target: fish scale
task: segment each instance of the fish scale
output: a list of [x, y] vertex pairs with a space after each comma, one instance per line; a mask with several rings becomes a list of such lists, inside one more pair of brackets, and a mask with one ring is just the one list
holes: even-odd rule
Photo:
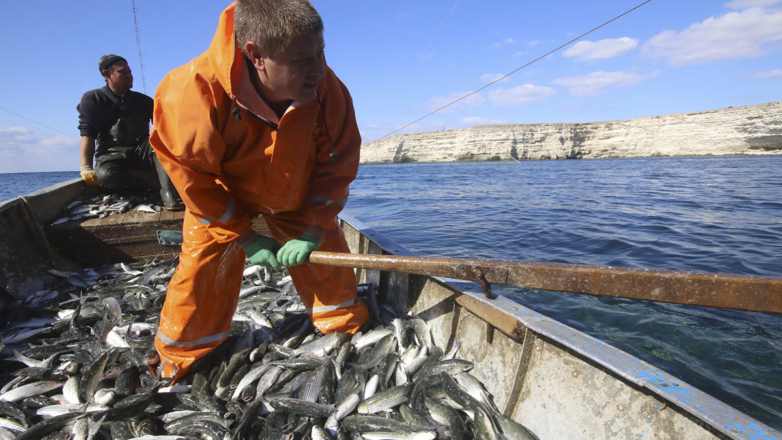
[[377, 393], [361, 402], [358, 407], [358, 412], [365, 414], [372, 414], [389, 409], [394, 408], [408, 401], [412, 389], [412, 385], [402, 385], [387, 389], [387, 390]]
[[[467, 424], [469, 414], [480, 418], [482, 438], [529, 439], [519, 427], [499, 418], [486, 392], [465, 372], [472, 364], [447, 358], [456, 354], [456, 348], [446, 354], [432, 342], [430, 332], [421, 318], [389, 315], [390, 310], [380, 307], [378, 327], [353, 336], [342, 334], [324, 335], [314, 329], [284, 270], [263, 272], [251, 267], [240, 288], [244, 291], [228, 339], [192, 367], [191, 386], [175, 387], [175, 394], [159, 394], [165, 384], [149, 369], [148, 361], [156, 362], [153, 340], [166, 286], [177, 264], [176, 259], [159, 261], [153, 264], [135, 263], [64, 274], [88, 287], [71, 299], [66, 291], [58, 296], [70, 305], [72, 312], [40, 319], [35, 325], [43, 325], [41, 333], [25, 335], [27, 348], [11, 346], [35, 362], [52, 362], [50, 369], [70, 374], [68, 389], [86, 402], [93, 398], [99, 382], [104, 384], [104, 395], [113, 393], [117, 401], [106, 405], [55, 409], [54, 402], [40, 394], [24, 398], [22, 403], [39, 407], [44, 417], [23, 433], [55, 432], [91, 411], [91, 419], [80, 423], [80, 429], [103, 418], [100, 424], [120, 438], [148, 436], [170, 437], [225, 436], [237, 439], [290, 438], [294, 435], [342, 436], [348, 431], [368, 438], [429, 439], [437, 434], [427, 406], [452, 408], [481, 404], [481, 411], [454, 411], [455, 438], [460, 436], [458, 428]], [[185, 410], [197, 418], [178, 417], [180, 428], [162, 424], [163, 416]], [[130, 346], [111, 349], [100, 341], [101, 334], [124, 340]], [[18, 380], [25, 376], [53, 374], [44, 369], [17, 369]], [[270, 283], [256, 286], [261, 277], [280, 280], [281, 285]], [[0, 395], [0, 414], [3, 410], [3, 396], [16, 396], [10, 388]], [[385, 417], [358, 414], [364, 411], [386, 413]], [[96, 334], [91, 328], [98, 322], [104, 323]]]

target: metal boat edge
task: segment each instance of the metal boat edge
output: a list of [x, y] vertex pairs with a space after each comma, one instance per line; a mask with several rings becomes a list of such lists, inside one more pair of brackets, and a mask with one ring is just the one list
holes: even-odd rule
[[[447, 350], [455, 344], [462, 344], [457, 356], [475, 363], [473, 374], [487, 386], [499, 408], [508, 416], [522, 423], [543, 439], [650, 438], [702, 439], [716, 438], [782, 440], [779, 432], [669, 374], [605, 343], [503, 297], [487, 300], [476, 283], [410, 274], [357, 270], [358, 282], [370, 282], [378, 286], [381, 302], [399, 311], [419, 315], [430, 323], [435, 341]], [[43, 189], [19, 198], [0, 203], [0, 273], [0, 283], [18, 297], [36, 291], [48, 269], [69, 264], [48, 243], [42, 226], [53, 220], [61, 208], [77, 197], [90, 193], [83, 183], [76, 179]], [[340, 215], [340, 223], [353, 253], [413, 255], [410, 251], [349, 215]], [[4, 292], [3, 300], [8, 301], [8, 292]]]
[[[457, 340], [463, 344], [458, 356], [476, 363], [474, 373], [497, 399], [497, 404], [504, 413], [528, 427], [542, 438], [686, 438], [781, 439], [779, 432], [672, 375], [608, 344], [502, 296], [488, 300], [477, 283], [451, 279], [358, 270], [359, 282], [380, 283], [381, 301], [395, 303], [396, 310], [401, 310], [400, 296], [393, 291], [406, 283], [410, 289], [405, 297], [405, 310], [422, 316], [431, 323], [437, 344], [449, 347]], [[340, 222], [353, 252], [382, 254], [413, 255], [410, 251], [353, 217], [343, 213]], [[573, 432], [575, 420], [582, 425]]]

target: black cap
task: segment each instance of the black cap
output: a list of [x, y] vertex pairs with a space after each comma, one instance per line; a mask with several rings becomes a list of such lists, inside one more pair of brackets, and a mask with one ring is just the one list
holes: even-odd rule
[[99, 71], [101, 72], [106, 69], [107, 69], [113, 64], [119, 61], [126, 61], [123, 57], [116, 55], [112, 54], [108, 54], [101, 57], [99, 61]]

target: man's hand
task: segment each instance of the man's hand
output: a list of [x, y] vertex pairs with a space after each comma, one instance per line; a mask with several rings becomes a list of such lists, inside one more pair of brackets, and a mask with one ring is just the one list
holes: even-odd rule
[[281, 266], [278, 260], [275, 256], [275, 252], [280, 248], [280, 244], [275, 240], [269, 237], [257, 235], [242, 246], [251, 263], [263, 265], [263, 266], [277, 269]]
[[317, 250], [321, 243], [317, 238], [310, 234], [306, 233], [299, 238], [288, 241], [277, 253], [277, 259], [283, 266], [290, 267], [303, 263], [312, 251]]
[[99, 184], [98, 178], [96, 173], [93, 168], [89, 165], [82, 165], [80, 169], [80, 174], [83, 180], [89, 185], [94, 186], [98, 186]]

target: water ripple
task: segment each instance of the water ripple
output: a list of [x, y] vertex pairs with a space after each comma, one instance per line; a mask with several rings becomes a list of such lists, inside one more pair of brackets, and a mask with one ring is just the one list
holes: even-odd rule
[[[782, 157], [715, 158], [638, 159], [488, 163], [379, 165], [362, 166], [352, 189], [347, 211], [422, 256], [476, 257], [777, 276], [782, 273]], [[675, 375], [777, 429], [782, 429], [782, 321], [780, 316], [496, 286], [498, 290], [529, 307], [613, 345]]]

